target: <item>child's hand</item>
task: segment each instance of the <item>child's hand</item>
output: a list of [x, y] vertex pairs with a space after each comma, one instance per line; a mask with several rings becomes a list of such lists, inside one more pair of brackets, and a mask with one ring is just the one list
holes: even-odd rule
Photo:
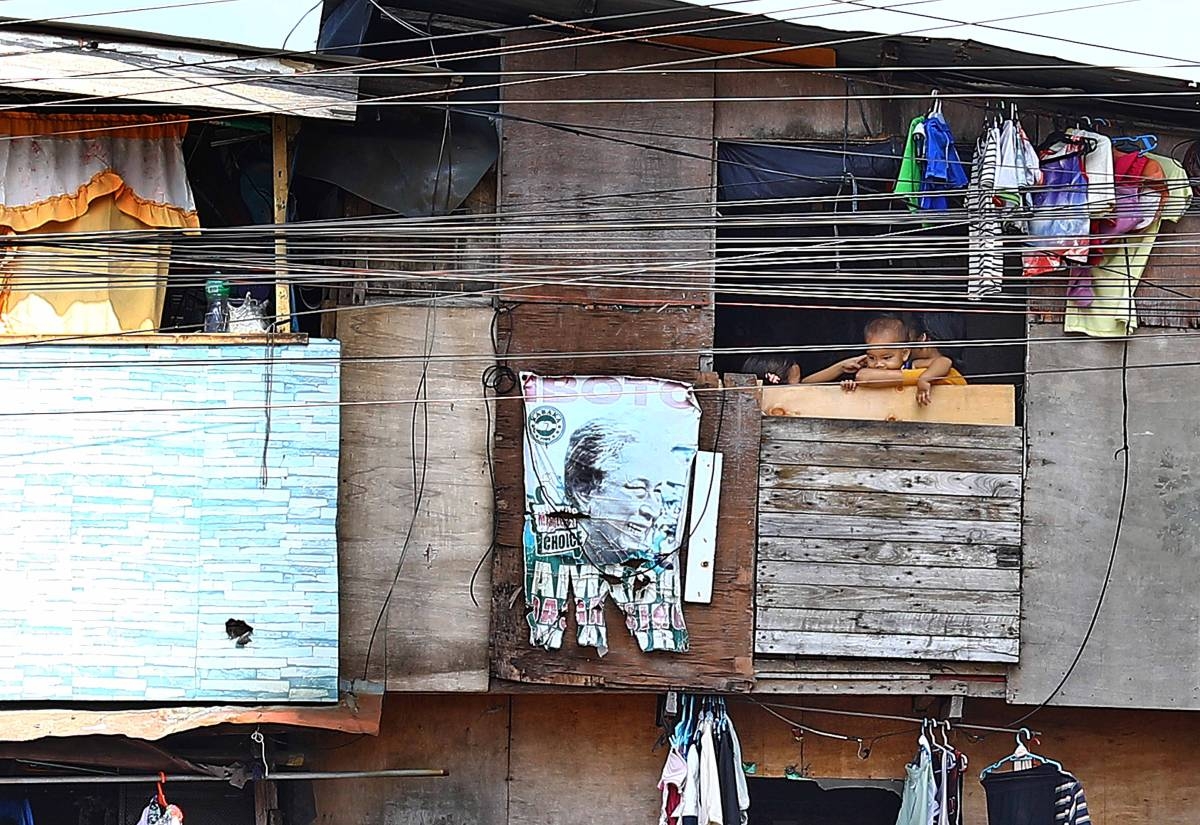
[[851, 379], [847, 379], [840, 382], [841, 389], [845, 392], [852, 392], [856, 390], [857, 386], [857, 382]]
[[855, 373], [865, 365], [866, 359], [866, 355], [861, 355], [845, 359], [837, 364], [843, 372], [850, 373]]
[[917, 381], [917, 401], [920, 406], [928, 406], [931, 402], [932, 382], [920, 376]]

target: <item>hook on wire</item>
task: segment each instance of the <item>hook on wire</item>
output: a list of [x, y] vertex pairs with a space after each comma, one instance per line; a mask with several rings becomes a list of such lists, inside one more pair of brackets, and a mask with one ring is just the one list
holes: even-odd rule
[[263, 778], [269, 777], [270, 772], [269, 765], [266, 757], [265, 742], [265, 738], [257, 727], [254, 732], [250, 735], [251, 740], [260, 747], [260, 757], [263, 767]]

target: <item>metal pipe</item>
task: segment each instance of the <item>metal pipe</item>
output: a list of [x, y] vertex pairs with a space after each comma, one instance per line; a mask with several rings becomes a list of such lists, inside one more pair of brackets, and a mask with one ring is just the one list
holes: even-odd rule
[[[346, 771], [285, 772], [265, 776], [260, 779], [274, 781], [350, 779], [447, 777], [450, 772], [445, 769], [385, 769], [381, 770]], [[110, 775], [100, 776], [92, 775], [70, 776], [0, 776], [0, 785], [112, 784], [158, 783], [162, 778], [157, 774], [144, 775]], [[190, 782], [229, 782], [228, 777], [193, 774], [166, 774], [167, 784]]]

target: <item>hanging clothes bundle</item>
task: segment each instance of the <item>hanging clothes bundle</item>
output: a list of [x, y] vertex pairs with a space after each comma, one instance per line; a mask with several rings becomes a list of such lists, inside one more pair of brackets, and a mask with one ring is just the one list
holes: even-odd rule
[[964, 189], [969, 181], [966, 165], [961, 161], [955, 145], [952, 132], [942, 113], [941, 102], [935, 89], [932, 93], [933, 101], [927, 114], [914, 118], [910, 123], [898, 177], [893, 190], [896, 195], [904, 195], [911, 211], [946, 211], [949, 207], [948, 196]]
[[733, 723], [727, 714], [725, 700], [719, 697], [700, 697], [683, 694], [680, 700], [680, 715], [670, 737], [670, 747], [658, 786], [663, 796], [659, 825], [746, 825], [750, 804], [748, 785], [742, 765], [741, 746]]
[[1007, 118], [993, 116], [976, 143], [965, 201], [968, 216], [969, 262], [968, 299], [974, 300], [1001, 293], [1003, 272], [1002, 226], [1009, 224], [1022, 231], [1028, 229], [1026, 220], [1032, 207], [1031, 192], [1043, 182], [1037, 154], [1017, 119], [1016, 106], [1012, 105]]
[[[922, 725], [916, 757], [907, 765], [900, 810], [895, 825], [962, 825], [963, 780], [968, 759], [949, 742], [950, 723], [927, 720]], [[943, 730], [942, 742], [938, 742], [936, 734], [939, 729]]]
[[[1057, 761], [1028, 751], [1026, 743], [1032, 740], [1031, 732], [1023, 728], [1016, 736], [1017, 745], [1013, 753], [990, 766], [980, 774], [987, 801], [988, 825], [1089, 825], [1090, 819], [1086, 798], [1082, 784]], [[1014, 766], [1011, 771], [1001, 771], [1008, 763]]]
[[183, 825], [183, 812], [178, 806], [168, 802], [163, 787], [166, 780], [164, 773], [159, 773], [160, 780], [157, 784], [156, 792], [151, 798], [149, 803], [143, 810], [137, 825]]

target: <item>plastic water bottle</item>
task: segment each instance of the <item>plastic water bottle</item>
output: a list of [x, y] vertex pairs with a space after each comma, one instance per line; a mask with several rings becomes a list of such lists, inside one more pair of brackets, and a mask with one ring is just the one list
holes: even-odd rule
[[229, 284], [226, 280], [213, 278], [205, 282], [206, 310], [203, 329], [205, 333], [223, 333], [228, 331], [229, 321], [229, 297], [230, 291]]

